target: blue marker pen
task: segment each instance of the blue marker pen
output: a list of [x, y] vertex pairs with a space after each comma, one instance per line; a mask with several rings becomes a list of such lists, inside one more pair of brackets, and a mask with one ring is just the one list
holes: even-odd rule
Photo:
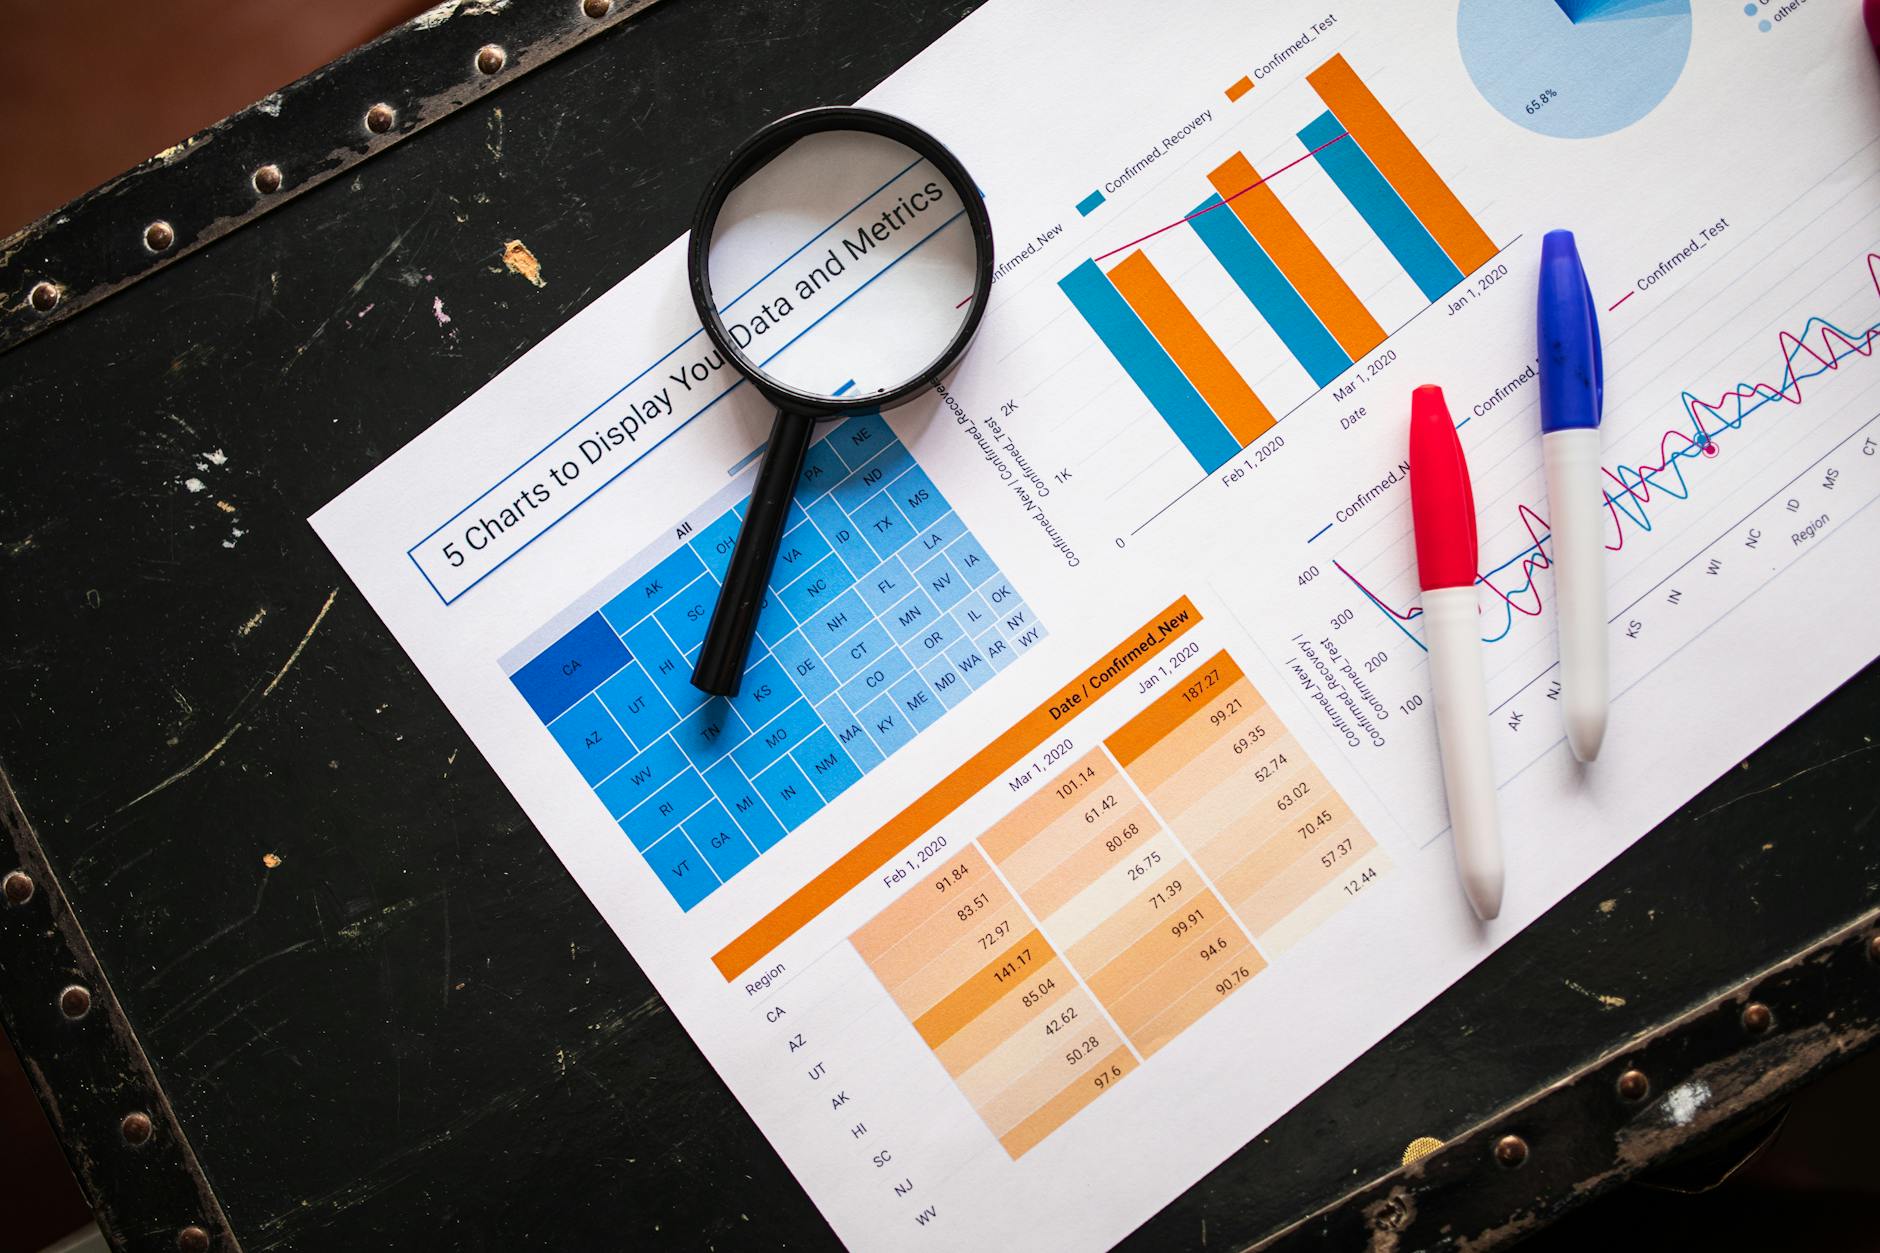
[[1607, 727], [1609, 667], [1604, 558], [1606, 503], [1600, 480], [1603, 360], [1595, 307], [1572, 233], [1555, 229], [1543, 239], [1538, 304], [1540, 418], [1548, 498], [1560, 660], [1561, 701], [1568, 742], [1577, 760], [1588, 763], [1596, 759]]

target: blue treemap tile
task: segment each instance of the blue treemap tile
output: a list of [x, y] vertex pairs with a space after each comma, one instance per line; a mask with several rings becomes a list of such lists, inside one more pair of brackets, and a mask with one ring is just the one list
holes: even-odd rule
[[829, 731], [821, 730], [796, 750], [793, 758], [825, 801], [831, 800], [861, 779], [861, 772]]
[[706, 772], [706, 779], [713, 792], [726, 807], [733, 818], [759, 851], [767, 850], [783, 838], [785, 830], [744, 773], [728, 758]]
[[722, 804], [714, 800], [703, 807], [683, 824], [682, 829], [693, 845], [705, 858], [718, 878], [726, 881], [757, 858], [758, 851], [740, 828], [734, 823]]
[[849, 418], [810, 447], [757, 626], [757, 643], [735, 697], [709, 697], [690, 684], [691, 671], [737, 537], [746, 501], [722, 510], [674, 549], [647, 565], [603, 606], [511, 674], [514, 685], [681, 908], [690, 910], [1046, 635], [1032, 612], [877, 412]]
[[690, 910], [719, 886], [718, 880], [682, 831], [675, 831], [645, 852], [647, 862], [682, 910]]
[[688, 546], [676, 550], [631, 584], [603, 607], [603, 614], [617, 631], [623, 634], [664, 603], [666, 599], [683, 589], [705, 572], [704, 563]]
[[616, 769], [632, 752], [631, 744], [597, 695], [591, 693], [572, 708], [561, 715], [549, 728], [566, 754], [575, 764], [588, 784], [593, 785]]
[[547, 649], [513, 673], [510, 680], [544, 724], [569, 709], [630, 660], [629, 650], [599, 613], [586, 618]]

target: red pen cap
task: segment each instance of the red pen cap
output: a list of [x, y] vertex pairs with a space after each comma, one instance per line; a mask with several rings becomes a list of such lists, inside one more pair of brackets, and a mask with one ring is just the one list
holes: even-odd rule
[[1472, 586], [1477, 576], [1478, 558], [1476, 523], [1469, 472], [1459, 436], [1438, 385], [1422, 385], [1413, 391], [1410, 424], [1410, 488], [1420, 586], [1425, 590]]

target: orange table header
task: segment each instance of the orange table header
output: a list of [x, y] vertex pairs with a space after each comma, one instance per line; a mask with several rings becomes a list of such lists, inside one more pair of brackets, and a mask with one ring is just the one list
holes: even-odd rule
[[868, 836], [715, 954], [713, 960], [727, 981], [734, 980], [875, 872], [908, 845], [935, 826], [976, 793], [1011, 770], [1041, 744], [1202, 619], [1199, 612], [1185, 595], [1123, 640], [1114, 649], [992, 741], [874, 833]]

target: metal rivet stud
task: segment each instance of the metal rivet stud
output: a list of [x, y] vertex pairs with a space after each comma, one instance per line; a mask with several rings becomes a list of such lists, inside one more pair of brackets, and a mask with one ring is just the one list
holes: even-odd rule
[[210, 1238], [206, 1230], [194, 1224], [183, 1228], [178, 1232], [176, 1244], [181, 1253], [207, 1253], [210, 1247]]
[[35, 883], [24, 871], [14, 870], [6, 875], [0, 887], [0, 891], [8, 905], [17, 906], [26, 904], [35, 893]]
[[153, 1133], [153, 1122], [145, 1112], [137, 1111], [124, 1115], [119, 1126], [122, 1137], [126, 1143], [132, 1146], [141, 1146], [149, 1141]]
[[388, 132], [392, 127], [396, 119], [395, 110], [388, 104], [382, 102], [375, 104], [368, 109], [364, 119], [366, 128], [371, 132], [381, 134]]
[[1499, 1138], [1494, 1147], [1494, 1158], [1501, 1166], [1511, 1169], [1521, 1166], [1528, 1157], [1529, 1148], [1525, 1140], [1517, 1135], [1510, 1134]]
[[143, 237], [146, 247], [153, 252], [161, 252], [166, 250], [174, 243], [175, 235], [173, 228], [167, 221], [159, 220], [151, 223], [146, 227]]
[[1760, 1034], [1768, 1030], [1773, 1022], [1772, 1012], [1767, 1005], [1759, 1002], [1751, 1002], [1744, 1007], [1741, 1017], [1743, 1029], [1752, 1034]]
[[590, 19], [599, 19], [606, 16], [612, 9], [612, 0], [584, 0], [583, 11]]
[[1628, 1102], [1636, 1102], [1642, 1100], [1649, 1094], [1650, 1086], [1648, 1077], [1642, 1072], [1636, 1069], [1628, 1069], [1619, 1076], [1616, 1086], [1617, 1092], [1621, 1099]]
[[493, 43], [482, 47], [478, 52], [476, 58], [476, 65], [479, 71], [486, 75], [494, 75], [503, 68], [506, 62], [506, 54], [503, 48]]
[[1870, 941], [1868, 948], [1868, 952], [1870, 959], [1877, 963], [1880, 963], [1880, 934], [1876, 934]]
[[66, 1018], [74, 1021], [84, 1018], [91, 1008], [91, 993], [82, 985], [72, 984], [63, 989], [58, 1000], [59, 1007]]
[[257, 167], [252, 176], [252, 184], [257, 192], [264, 195], [274, 193], [281, 188], [283, 181], [282, 173], [278, 165], [270, 163]]
[[42, 313], [48, 313], [57, 306], [62, 296], [62, 289], [56, 284], [49, 281], [41, 281], [32, 288], [29, 297], [30, 304], [35, 311]]

